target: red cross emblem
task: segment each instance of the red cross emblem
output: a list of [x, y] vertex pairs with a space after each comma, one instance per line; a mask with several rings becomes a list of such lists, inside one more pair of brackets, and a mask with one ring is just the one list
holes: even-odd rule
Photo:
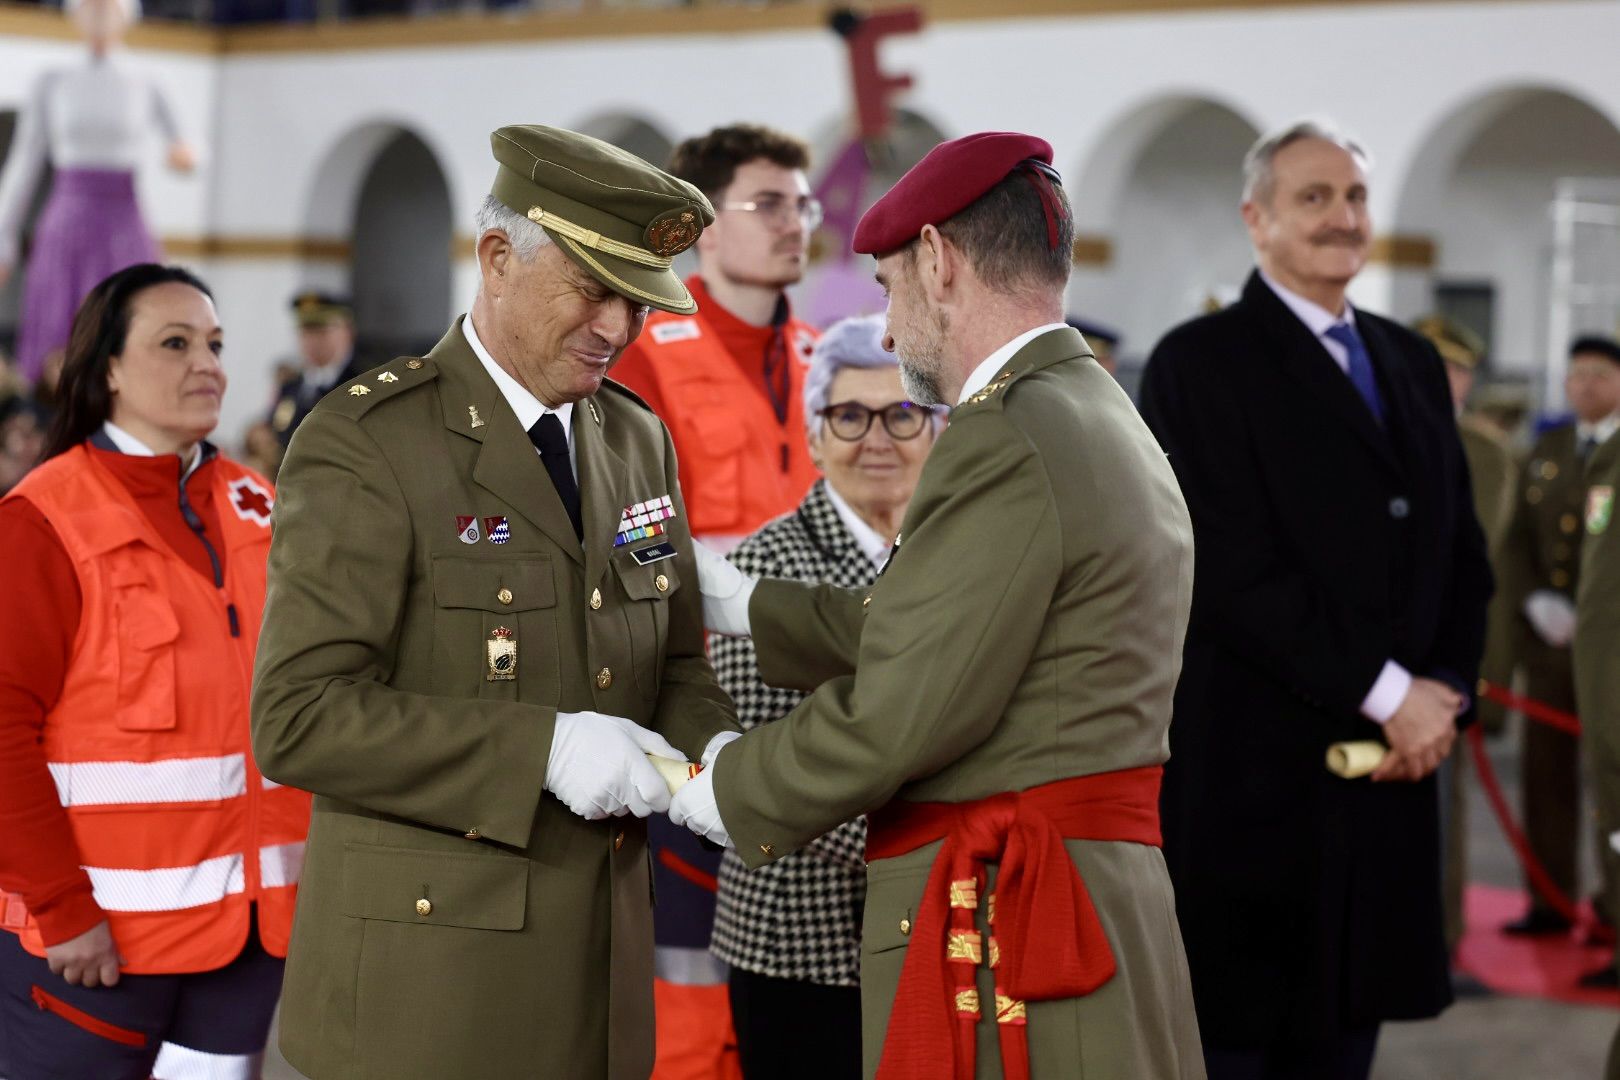
[[271, 525], [271, 512], [274, 502], [273, 496], [251, 478], [243, 477], [231, 482], [229, 486], [231, 503], [239, 518], [267, 527]]

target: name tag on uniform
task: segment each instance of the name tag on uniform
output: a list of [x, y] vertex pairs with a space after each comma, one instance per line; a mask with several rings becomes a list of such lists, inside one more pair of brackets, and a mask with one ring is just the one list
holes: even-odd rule
[[668, 542], [665, 542], [634, 550], [630, 553], [638, 565], [644, 566], [675, 557], [677, 553], [674, 545]]

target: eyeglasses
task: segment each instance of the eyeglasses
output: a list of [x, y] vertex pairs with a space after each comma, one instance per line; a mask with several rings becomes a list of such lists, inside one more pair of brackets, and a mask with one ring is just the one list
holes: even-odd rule
[[881, 415], [883, 427], [892, 439], [904, 441], [917, 437], [928, 425], [933, 414], [931, 409], [908, 401], [896, 402], [875, 410], [853, 401], [828, 405], [818, 412], [834, 436], [844, 441], [854, 442], [864, 438], [870, 429], [875, 415]]
[[793, 201], [778, 195], [766, 195], [752, 201], [730, 201], [722, 203], [720, 208], [758, 214], [768, 222], [775, 226], [800, 225], [812, 232], [820, 226], [824, 219], [824, 209], [822, 203], [814, 197], [805, 196]]

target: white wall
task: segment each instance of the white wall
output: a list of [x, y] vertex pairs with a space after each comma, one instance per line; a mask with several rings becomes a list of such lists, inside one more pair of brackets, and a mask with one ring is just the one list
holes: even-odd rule
[[[1443, 273], [1467, 275], [1476, 260], [1503, 283], [1501, 340], [1532, 360], [1537, 311], [1532, 226], [1518, 209], [1525, 199], [1485, 187], [1451, 200], [1443, 177], [1433, 199], [1413, 198], [1408, 180], [1416, 170], [1434, 172], [1434, 147], [1469, 104], [1516, 86], [1574, 87], [1611, 121], [1620, 120], [1620, 5], [1612, 0], [1491, 1], [1261, 8], [945, 23], [884, 46], [884, 67], [913, 74], [916, 87], [901, 101], [952, 135], [980, 129], [1021, 128], [1052, 140], [1085, 231], [1112, 239], [1115, 262], [1079, 270], [1075, 293], [1098, 319], [1123, 322], [1139, 352], [1178, 315], [1202, 282], [1241, 273], [1235, 205], [1226, 220], [1219, 211], [1235, 187], [1218, 166], [1227, 144], [1218, 131], [1163, 131], [1184, 113], [1156, 102], [1213, 102], [1261, 130], [1308, 113], [1330, 113], [1366, 141], [1376, 155], [1372, 209], [1379, 228], [1438, 239]], [[342, 226], [375, 147], [364, 134], [408, 126], [444, 167], [456, 234], [465, 234], [493, 171], [487, 133], [505, 123], [587, 124], [606, 116], [637, 117], [671, 140], [722, 123], [749, 118], [815, 137], [842, 126], [850, 108], [845, 56], [832, 33], [816, 31], [572, 40], [341, 53], [196, 55], [143, 53], [135, 57], [175, 88], [187, 130], [208, 132], [210, 165], [196, 181], [174, 181], [148, 168], [142, 190], [158, 232], [296, 237]], [[343, 268], [232, 259], [205, 265], [226, 317], [238, 402], [262, 395], [270, 363], [293, 343], [283, 304], [293, 289]], [[1357, 301], [1408, 316], [1427, 303], [1427, 273], [1374, 267], [1356, 286]], [[39, 68], [75, 54], [70, 46], [0, 39], [0, 108], [17, 99]], [[1482, 249], [1480, 221], [1512, 204], [1515, 234]], [[453, 268], [452, 309], [467, 303], [475, 267], [464, 259]], [[232, 402], [230, 422], [247, 415]]]

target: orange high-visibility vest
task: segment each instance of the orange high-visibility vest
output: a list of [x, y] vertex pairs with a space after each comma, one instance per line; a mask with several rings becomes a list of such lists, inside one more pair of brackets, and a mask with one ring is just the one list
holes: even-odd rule
[[[8, 497], [26, 497], [49, 521], [74, 565], [83, 600], [80, 624], [61, 696], [44, 720], [43, 749], [98, 903], [107, 916], [127, 974], [180, 974], [218, 969], [238, 956], [247, 938], [251, 905], [257, 904], [262, 945], [274, 956], [286, 956], [309, 819], [310, 796], [262, 778], [251, 755], [249, 709], [252, 668], [264, 603], [273, 490], [265, 479], [233, 462], [220, 458], [211, 470], [225, 556], [223, 585], [207, 580], [171, 550], [122, 484], [81, 445], [32, 471]], [[7, 922], [31, 953], [45, 955], [37, 926], [11, 897]]]
[[779, 422], [771, 405], [724, 346], [701, 312], [689, 318], [654, 313], [634, 348], [646, 352], [648, 373], [657, 382], [667, 415], [662, 415], [675, 445], [681, 489], [694, 536], [742, 538], [772, 519], [794, 510], [820, 474], [810, 457], [803, 411], [803, 386], [809, 350], [816, 336], [810, 325], [789, 318], [783, 330], [788, 351], [790, 379], [786, 424]]

